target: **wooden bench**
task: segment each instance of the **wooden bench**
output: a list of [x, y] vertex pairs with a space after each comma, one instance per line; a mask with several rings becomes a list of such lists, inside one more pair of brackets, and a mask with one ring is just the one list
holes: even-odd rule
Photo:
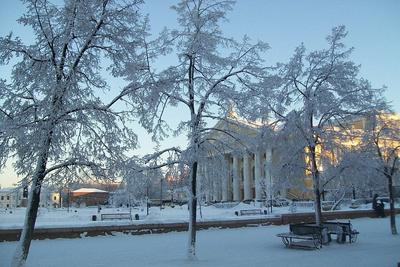
[[265, 213], [260, 209], [250, 209], [248, 210], [243, 210], [235, 211], [235, 215], [237, 216], [241, 215], [239, 216], [250, 215], [262, 215]]
[[289, 228], [291, 232], [277, 234], [277, 236], [281, 238], [285, 246], [289, 248], [317, 249], [322, 248], [323, 239], [322, 241], [323, 232], [326, 228], [312, 224], [290, 224]]
[[114, 213], [110, 214], [101, 214], [101, 220], [112, 220], [116, 219], [120, 220], [127, 219], [132, 220], [132, 217], [130, 213]]
[[333, 234], [337, 236], [337, 241], [338, 243], [342, 243], [346, 242], [347, 236], [348, 236], [349, 243], [353, 243], [356, 242], [359, 233], [357, 230], [353, 229], [352, 225], [349, 220], [349, 222], [323, 222], [322, 225], [323, 226], [328, 230], [328, 234], [331, 235]]

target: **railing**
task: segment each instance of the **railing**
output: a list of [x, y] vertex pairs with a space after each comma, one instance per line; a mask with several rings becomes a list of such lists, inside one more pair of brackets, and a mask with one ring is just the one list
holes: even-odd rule
[[[83, 226], [79, 227], [41, 228], [34, 229], [33, 239], [75, 238], [86, 236], [111, 235], [115, 232], [120, 232], [138, 235], [152, 233], [163, 233], [173, 231], [187, 231], [188, 227], [188, 222], [177, 222], [175, 223], [161, 223], [141, 224], [133, 223], [126, 225], [115, 225], [111, 226], [103, 225]], [[315, 218], [313, 212], [303, 213], [283, 214], [279, 217], [268, 217], [249, 219], [242, 219], [215, 221], [199, 221], [197, 224], [197, 229], [218, 228], [232, 228], [260, 225], [267, 225], [272, 224], [276, 225], [309, 222], [314, 222]], [[374, 210], [352, 210], [350, 211], [343, 211], [323, 212], [323, 220], [352, 219], [364, 217], [376, 217]], [[20, 238], [21, 229], [0, 229], [0, 242], [7, 241], [16, 241]], [[400, 214], [400, 209], [396, 209], [396, 213]], [[387, 216], [390, 210], [385, 210]]]

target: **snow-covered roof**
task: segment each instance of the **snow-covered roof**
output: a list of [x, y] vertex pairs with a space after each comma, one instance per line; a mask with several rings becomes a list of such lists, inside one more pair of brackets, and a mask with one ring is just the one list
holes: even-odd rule
[[18, 188], [0, 188], [0, 192], [5, 193], [9, 193], [18, 191]]
[[106, 191], [94, 188], [82, 188], [72, 191], [74, 193], [108, 193], [108, 191]]

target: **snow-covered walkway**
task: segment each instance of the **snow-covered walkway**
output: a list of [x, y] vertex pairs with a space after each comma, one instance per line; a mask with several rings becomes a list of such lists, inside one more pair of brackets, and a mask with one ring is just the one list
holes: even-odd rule
[[[233, 229], [218, 229], [198, 231], [198, 260], [194, 262], [187, 261], [185, 255], [187, 236], [186, 232], [134, 236], [121, 234], [117, 236], [99, 237], [89, 237], [81, 239], [62, 239], [33, 241], [27, 266], [55, 266], [59, 267], [70, 266], [167, 266], [175, 267], [184, 266], [208, 266], [212, 267], [257, 266], [322, 266], [327, 267], [332, 266], [395, 267], [400, 260], [400, 235], [394, 237], [389, 232], [389, 218], [379, 219], [364, 218], [352, 220], [354, 227], [361, 232], [356, 244], [338, 244], [334, 242], [320, 250], [311, 251], [288, 249], [284, 247], [280, 239], [274, 236], [278, 233], [287, 231], [288, 225]], [[0, 246], [0, 266], [9, 266], [11, 258], [16, 242], [2, 242]], [[400, 221], [399, 215], [396, 221]]]

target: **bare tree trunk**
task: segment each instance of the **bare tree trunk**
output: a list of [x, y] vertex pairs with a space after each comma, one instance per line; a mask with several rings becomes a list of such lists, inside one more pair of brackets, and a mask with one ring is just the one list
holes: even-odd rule
[[[192, 164], [190, 184], [189, 212], [189, 229], [188, 258], [192, 260], [196, 258], [196, 229], [197, 201], [197, 195], [196, 191], [197, 179], [197, 175], [198, 159], [195, 159]], [[188, 72], [188, 91], [190, 100], [189, 105], [191, 116], [191, 148], [193, 149], [194, 157], [197, 157], [198, 147], [199, 149], [198, 134], [199, 118], [200, 114], [196, 115], [195, 108], [195, 102], [194, 81], [195, 61], [193, 55], [189, 55], [190, 62]]]
[[12, 265], [14, 267], [24, 266], [29, 252], [30, 244], [32, 239], [39, 206], [40, 199], [41, 183], [43, 179], [42, 174], [41, 177], [37, 177], [34, 182], [31, 189], [27, 208], [26, 213], [24, 226], [21, 233], [20, 240], [18, 244], [13, 258]]
[[316, 155], [315, 146], [311, 146], [310, 148], [311, 160], [311, 169], [313, 180], [314, 201], [315, 217], [315, 221], [317, 225], [320, 225], [322, 221], [321, 203], [320, 184], [320, 177], [317, 165], [316, 159]]
[[315, 212], [315, 220], [317, 225], [320, 225], [322, 221], [322, 220], [321, 201], [319, 185], [319, 174], [317, 175], [315, 175], [313, 180], [314, 186], [314, 192], [315, 198], [314, 202]]
[[388, 181], [389, 198], [390, 212], [390, 221], [391, 231], [393, 235], [397, 235], [398, 234], [396, 226], [396, 220], [395, 222], [396, 217], [395, 210], [393, 194], [393, 176], [391, 175], [387, 175]]
[[196, 212], [197, 206], [196, 182], [197, 178], [197, 171], [198, 163], [199, 162], [195, 161], [192, 166], [191, 181], [190, 187], [191, 185], [189, 204], [189, 217], [190, 215], [189, 222], [189, 236], [188, 255], [189, 259], [195, 259], [196, 257], [196, 226], [197, 220], [196, 216], [197, 216]]
[[35, 173], [34, 175], [26, 213], [24, 225], [21, 234], [20, 239], [13, 257], [12, 262], [12, 267], [17, 267], [24, 266], [28, 255], [37, 216], [40, 200], [40, 195], [42, 183], [45, 176], [46, 166], [47, 166], [48, 154], [50, 146], [52, 134], [54, 132], [50, 131], [47, 136], [42, 149], [42, 152], [39, 157]]

